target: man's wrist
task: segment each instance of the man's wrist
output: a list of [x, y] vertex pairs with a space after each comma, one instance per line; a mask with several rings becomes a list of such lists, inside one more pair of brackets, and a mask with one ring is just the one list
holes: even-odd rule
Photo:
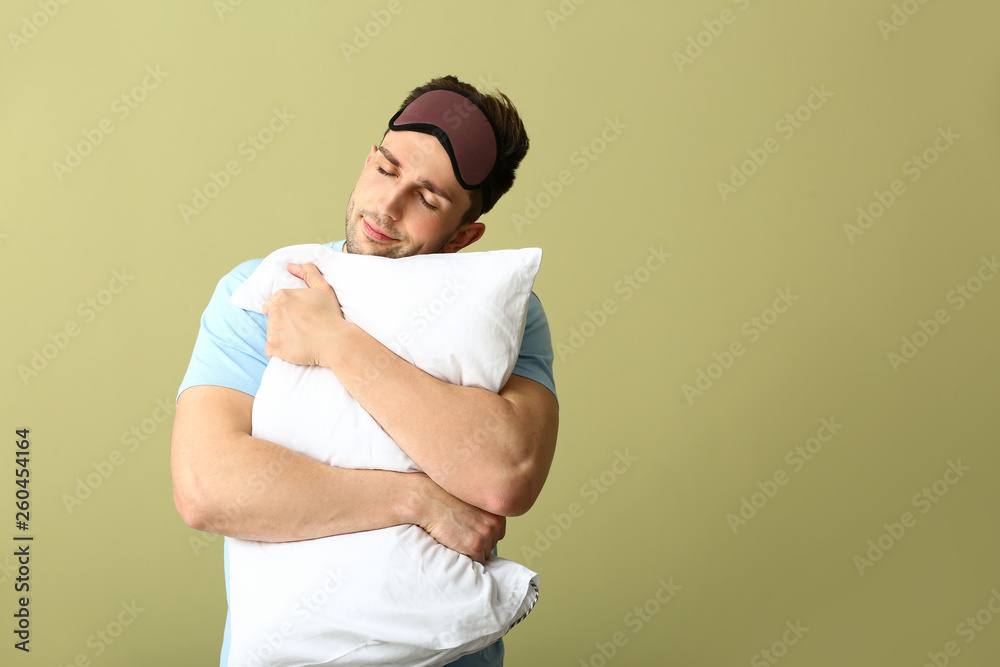
[[346, 355], [349, 355], [352, 348], [351, 337], [362, 330], [354, 324], [343, 319], [338, 319], [333, 325], [318, 361], [319, 365], [335, 371], [343, 367]]
[[427, 494], [431, 492], [429, 485], [433, 483], [427, 476], [421, 473], [402, 473], [400, 479], [398, 499], [396, 510], [401, 524], [411, 524], [423, 526], [426, 519]]

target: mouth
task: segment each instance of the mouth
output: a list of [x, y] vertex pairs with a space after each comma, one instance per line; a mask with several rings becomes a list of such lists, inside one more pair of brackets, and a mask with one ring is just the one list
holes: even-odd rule
[[382, 232], [371, 224], [362, 216], [363, 229], [365, 234], [371, 239], [375, 241], [384, 242], [395, 241], [398, 240]]

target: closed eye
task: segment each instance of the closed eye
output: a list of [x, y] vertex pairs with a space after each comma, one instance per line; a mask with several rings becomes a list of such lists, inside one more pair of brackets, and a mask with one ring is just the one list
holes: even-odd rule
[[[422, 204], [426, 207], [431, 210], [435, 210], [438, 208], [431, 204], [426, 200], [422, 194], [418, 192], [418, 196]], [[395, 177], [396, 174], [388, 172], [381, 167], [380, 165], [376, 165], [377, 171], [381, 174], [388, 177]]]

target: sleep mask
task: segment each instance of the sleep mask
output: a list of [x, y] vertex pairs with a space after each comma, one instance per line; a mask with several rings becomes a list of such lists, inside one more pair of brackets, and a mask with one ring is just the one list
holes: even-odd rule
[[462, 93], [449, 89], [436, 89], [422, 94], [394, 115], [389, 122], [389, 129], [395, 131], [415, 131], [431, 135], [437, 138], [448, 154], [458, 181], [465, 190], [473, 190], [481, 188], [494, 169], [498, 152], [496, 134], [486, 115], [476, 102]]

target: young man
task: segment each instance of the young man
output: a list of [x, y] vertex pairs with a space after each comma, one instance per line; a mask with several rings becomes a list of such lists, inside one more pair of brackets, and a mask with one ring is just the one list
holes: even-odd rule
[[[204, 315], [188, 371], [179, 390], [171, 448], [175, 506], [189, 527], [233, 537], [274, 542], [302, 540], [406, 524], [418, 524], [440, 543], [483, 563], [504, 534], [505, 517], [526, 513], [542, 489], [555, 449], [558, 413], [552, 370], [553, 355], [547, 322], [538, 299], [532, 293], [521, 351], [512, 376], [499, 393], [441, 382], [404, 361], [358, 327], [345, 321], [335, 294], [314, 265], [288, 266], [309, 288], [276, 292], [264, 306], [266, 317], [234, 307], [228, 299], [261, 260], [242, 264], [221, 280]], [[436, 252], [455, 252], [480, 239], [486, 228], [479, 220], [510, 187], [529, 144], [520, 119], [506, 95], [487, 96], [453, 77], [443, 77], [413, 90], [393, 117], [379, 147], [373, 145], [346, 208], [346, 241], [330, 245], [345, 252], [397, 257]], [[345, 387], [426, 474], [335, 468], [251, 435], [251, 411], [265, 366], [272, 355], [296, 364], [328, 366]], [[454, 665], [502, 665], [502, 642], [458, 661]], [[485, 424], [491, 440], [476, 447], [456, 447]], [[381, 370], [373, 383], [364, 377], [373, 364]], [[229, 619], [221, 664], [227, 665]]]

